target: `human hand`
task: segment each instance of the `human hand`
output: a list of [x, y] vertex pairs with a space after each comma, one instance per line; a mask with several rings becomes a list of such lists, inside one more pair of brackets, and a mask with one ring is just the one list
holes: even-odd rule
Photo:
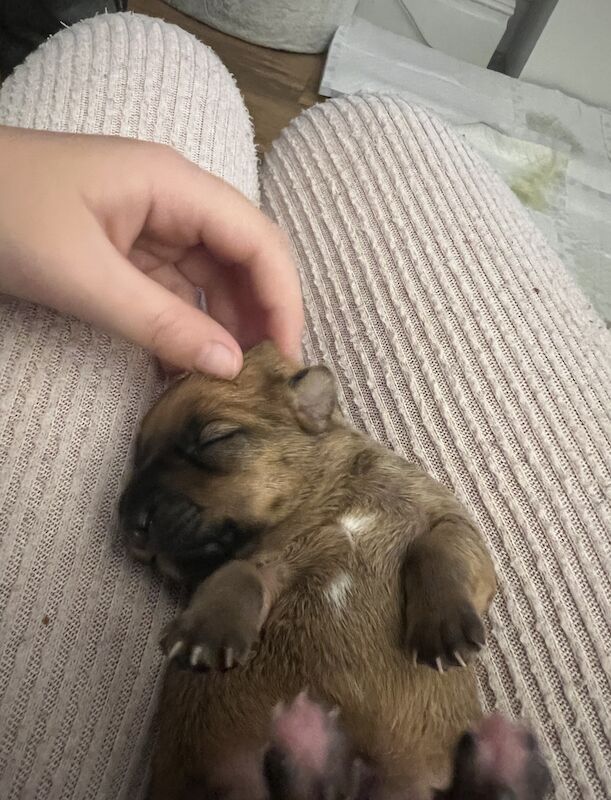
[[[299, 359], [303, 314], [298, 276], [288, 246], [280, 230], [236, 189], [186, 160], [168, 147], [121, 138], [40, 132], [0, 127], [0, 291], [72, 314], [145, 347], [178, 370], [198, 370], [231, 379], [242, 366], [242, 351], [264, 339], [273, 339], [286, 355]], [[198, 286], [205, 292], [207, 314], [197, 308]]]

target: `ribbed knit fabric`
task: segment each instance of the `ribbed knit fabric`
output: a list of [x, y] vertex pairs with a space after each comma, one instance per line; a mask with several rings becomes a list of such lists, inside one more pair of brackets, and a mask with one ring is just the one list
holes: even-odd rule
[[420, 464], [455, 491], [477, 519], [495, 559], [501, 590], [490, 615], [493, 631], [479, 673], [483, 702], [532, 721], [553, 771], [556, 797], [589, 800], [611, 798], [611, 562], [611, 342], [607, 331], [509, 191], [464, 145], [437, 120], [395, 97], [362, 96], [327, 102], [306, 112], [285, 131], [266, 158], [263, 177], [264, 205], [291, 235], [301, 267], [308, 322], [307, 355], [311, 361], [326, 361], [338, 375], [344, 409], [355, 424]]
[[192, 161], [226, 179], [254, 201], [258, 199], [257, 161], [253, 156], [253, 135], [251, 121], [233, 79], [214, 52], [181, 29], [153, 18], [130, 14], [107, 14], [78, 24], [51, 38], [5, 81], [0, 92], [0, 124], [48, 130], [117, 135], [172, 145]]
[[[0, 796], [1, 800], [137, 800], [144, 795], [144, 775], [150, 756], [151, 724], [162, 665], [158, 643], [161, 628], [174, 613], [175, 603], [149, 572], [129, 559], [116, 532], [116, 505], [132, 439], [140, 416], [161, 388], [151, 357], [123, 342], [115, 341], [83, 324], [30, 305], [4, 300], [0, 305]], [[52, 38], [5, 82], [0, 93], [0, 123], [58, 130], [119, 134], [170, 143], [196, 162], [232, 182], [253, 200], [257, 200], [257, 165], [249, 118], [231, 77], [213, 53], [184, 32], [149, 18], [110, 14], [79, 25]]]

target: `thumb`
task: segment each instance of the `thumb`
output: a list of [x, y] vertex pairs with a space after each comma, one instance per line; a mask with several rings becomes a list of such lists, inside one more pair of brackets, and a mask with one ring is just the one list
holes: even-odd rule
[[78, 278], [74, 275], [65, 287], [60, 301], [52, 304], [60, 311], [71, 313], [100, 327], [124, 337], [146, 348], [160, 359], [182, 371], [197, 371], [228, 379], [234, 378], [242, 367], [242, 351], [235, 339], [219, 324], [202, 311], [190, 305], [140, 271], [129, 261], [118, 253], [110, 243], [106, 242], [98, 248], [99, 262], [105, 266], [88, 271], [79, 271]]
[[192, 306], [135, 268], [131, 263], [126, 261], [121, 284], [120, 296], [106, 297], [99, 310], [104, 319], [99, 319], [99, 324], [120, 334], [154, 353], [162, 362], [166, 362], [182, 371], [197, 371], [228, 379], [234, 378], [242, 367], [242, 352], [237, 342], [223, 327], [202, 311]]
[[240, 347], [220, 325], [199, 309], [194, 308], [184, 301], [163, 290], [169, 297], [166, 305], [150, 320], [143, 320], [145, 324], [141, 333], [137, 329], [132, 336], [126, 329], [123, 335], [142, 345], [157, 356], [164, 368], [173, 368], [178, 371], [197, 371], [227, 379], [233, 379], [240, 371], [242, 364], [242, 353]]

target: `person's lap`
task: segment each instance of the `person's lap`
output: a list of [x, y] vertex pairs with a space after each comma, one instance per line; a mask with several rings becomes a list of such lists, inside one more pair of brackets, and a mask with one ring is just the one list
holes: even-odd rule
[[[141, 796], [154, 708], [153, 697], [161, 674], [160, 631], [175, 610], [175, 602], [143, 568], [129, 561], [117, 536], [116, 505], [138, 419], [163, 387], [159, 371], [147, 353], [54, 312], [5, 298], [1, 306], [2, 457], [0, 555], [2, 561], [0, 651], [0, 797], [109, 798]], [[110, 14], [68, 29], [47, 42], [0, 89], [0, 124], [76, 132], [122, 135], [171, 144], [200, 166], [221, 175], [256, 202], [258, 198], [257, 162], [249, 117], [234, 82], [216, 56], [184, 32], [149, 18]]]
[[[609, 338], [515, 201], [441, 124], [395, 98], [363, 97], [334, 101], [307, 112], [281, 136], [263, 168], [264, 204], [293, 239], [301, 269], [308, 322], [307, 359], [327, 361], [338, 374], [344, 408], [356, 424], [422, 464], [459, 494], [479, 521], [497, 561], [502, 589], [491, 616], [494, 629], [480, 673], [483, 701], [531, 717], [550, 757], [559, 796], [604, 796], [607, 791], [609, 685], [603, 669], [610, 589], [605, 571], [605, 494], [611, 481], [607, 473], [609, 386]], [[2, 304], [2, 540], [0, 703], [0, 793], [4, 797], [140, 797], [161, 666], [156, 640], [175, 603], [148, 573], [128, 560], [117, 537], [115, 507], [137, 419], [162, 387], [153, 363], [143, 352], [48, 311], [8, 300]], [[201, 166], [223, 176], [257, 201], [256, 159], [248, 115], [226, 71], [209, 51], [186, 34], [155, 21], [121, 15], [83, 24], [52, 39], [0, 92], [0, 124], [126, 135], [170, 143]]]
[[552, 769], [558, 797], [606, 797], [610, 792], [609, 690], [606, 649], [609, 642], [609, 457], [611, 366], [609, 334], [518, 203], [491, 171], [436, 119], [396, 97], [363, 96], [330, 101], [297, 118], [276, 143], [262, 170], [264, 206], [291, 234], [301, 266], [307, 313], [307, 357], [328, 362], [338, 375], [346, 412], [355, 423], [422, 465], [437, 478], [453, 488], [474, 515], [484, 533], [498, 569], [500, 590], [490, 615], [493, 628], [479, 674], [484, 704], [530, 718], [542, 740]]

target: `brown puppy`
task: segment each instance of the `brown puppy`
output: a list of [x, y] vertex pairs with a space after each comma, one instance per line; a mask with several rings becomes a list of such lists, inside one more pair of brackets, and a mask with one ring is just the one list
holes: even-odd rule
[[187, 610], [169, 627], [162, 644], [171, 661], [160, 707], [160, 735], [153, 768], [152, 797], [158, 800], [181, 798], [192, 784], [203, 787], [198, 797], [265, 798], [261, 762], [274, 706], [308, 686], [320, 700], [341, 709], [344, 729], [360, 754], [382, 778], [382, 796], [409, 789], [415, 797], [448, 782], [452, 750], [460, 734], [480, 716], [473, 672], [468, 663], [485, 639], [481, 619], [494, 595], [495, 581], [492, 564], [471, 519], [453, 495], [426, 474], [347, 426], [338, 411], [333, 376], [323, 366], [302, 370], [280, 358], [271, 344], [250, 351], [240, 376], [230, 383], [193, 375], [174, 385], [145, 417], [137, 449], [135, 473], [122, 499], [121, 511], [132, 551], [144, 559], [156, 558], [160, 568], [197, 586]]

